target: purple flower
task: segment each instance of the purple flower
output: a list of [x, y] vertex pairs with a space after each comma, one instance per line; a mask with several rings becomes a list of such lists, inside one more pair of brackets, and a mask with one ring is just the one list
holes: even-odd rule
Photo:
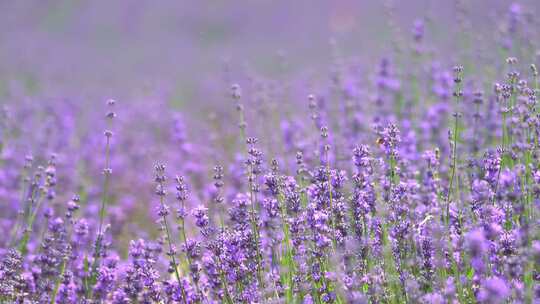
[[491, 303], [495, 304], [499, 303], [503, 303], [507, 300], [510, 295], [510, 290], [507, 283], [502, 279], [498, 277], [490, 277], [483, 282], [479, 292], [477, 296], [478, 301], [482, 303]]

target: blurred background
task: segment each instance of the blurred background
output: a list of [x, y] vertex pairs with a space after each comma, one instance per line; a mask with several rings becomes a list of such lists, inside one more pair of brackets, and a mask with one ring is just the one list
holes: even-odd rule
[[[476, 32], [485, 31], [484, 39], [496, 41], [498, 25], [493, 22], [496, 16], [506, 17], [512, 1], [440, 1], [428, 0], [406, 1], [314, 1], [310, 0], [282, 1], [259, 0], [253, 1], [154, 1], [144, 0], [136, 1], [24, 0], [26, 1], [0, 1], [0, 26], [2, 30], [0, 45], [0, 95], [5, 96], [45, 96], [49, 97], [82, 96], [89, 98], [158, 96], [179, 107], [199, 106], [209, 101], [212, 81], [233, 81], [238, 74], [252, 73], [273, 79], [294, 78], [301, 74], [311, 77], [328, 77], [322, 74], [336, 56], [357, 60], [362, 63], [374, 62], [389, 52], [399, 40], [410, 41], [416, 19], [428, 23], [427, 40], [439, 50], [453, 49], [463, 32], [446, 30], [458, 26], [459, 15], [473, 14], [475, 18], [468, 18], [466, 26]], [[519, 1], [531, 16], [540, 12], [540, 1]]]

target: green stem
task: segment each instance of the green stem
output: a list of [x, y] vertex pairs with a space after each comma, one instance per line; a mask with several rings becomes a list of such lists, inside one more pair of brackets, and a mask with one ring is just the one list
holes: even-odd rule
[[[450, 211], [450, 201], [454, 186], [455, 181], [458, 162], [458, 154], [459, 128], [459, 105], [462, 86], [461, 80], [457, 83], [457, 87], [454, 94], [456, 102], [456, 109], [454, 118], [453, 133], [452, 159], [451, 175], [449, 182], [448, 192], [445, 200], [446, 212], [445, 216], [446, 226], [449, 227]], [[461, 77], [459, 71], [456, 79]]]
[[[167, 221], [166, 216], [163, 216], [163, 220], [166, 233], [166, 236], [168, 244], [171, 262], [172, 262], [174, 269], [175, 276], [178, 282], [180, 288], [182, 292], [184, 303], [187, 303], [185, 291], [183, 287], [181, 285], [181, 281], [180, 276], [178, 271], [178, 267], [174, 253], [169, 229]], [[164, 208], [163, 196], [162, 198], [161, 196], [160, 203], [163, 208]]]
[[292, 304], [293, 300], [293, 280], [294, 274], [296, 267], [293, 256], [293, 249], [290, 247], [289, 226], [286, 220], [287, 213], [286, 209], [285, 200], [281, 191], [279, 189], [277, 197], [280, 204], [281, 218], [282, 222], [282, 226], [284, 237], [283, 243], [284, 247], [285, 255], [284, 253], [285, 259], [282, 253], [282, 261], [281, 263], [288, 271], [285, 284], [283, 285], [288, 286], [286, 293], [287, 302]]
[[[185, 221], [183, 218], [180, 220], [181, 224], [181, 228], [180, 228], [184, 245], [186, 248], [187, 250], [187, 239], [185, 231]], [[192, 280], [195, 286], [197, 294], [201, 294], [198, 282], [192, 277]], [[191, 267], [192, 263], [192, 261], [187, 252], [185, 254], [186, 258], [189, 268]], [[184, 205], [182, 201], [182, 210], [184, 210]]]
[[[106, 136], [105, 165], [104, 174], [103, 189], [101, 203], [99, 213], [99, 220], [97, 236], [95, 241], [93, 259], [89, 281], [89, 288], [93, 287], [97, 280], [97, 273], [100, 261], [101, 250], [103, 239], [103, 233], [104, 219], [106, 215], [106, 208], [108, 201], [109, 193], [110, 167], [110, 136]], [[87, 290], [87, 294], [91, 296], [93, 290]]]
[[[20, 227], [25, 216], [27, 206], [24, 211], [25, 212], [20, 212], [20, 210], [17, 216], [16, 223], [15, 227], [11, 230], [9, 244], [13, 245], [19, 232]], [[21, 190], [20, 205], [24, 207], [26, 199], [27, 191], [27, 185], [26, 181], [28, 174], [28, 172], [25, 165], [23, 169], [22, 176], [21, 175], [22, 181]]]
[[[257, 197], [253, 190], [253, 181], [256, 177], [256, 175], [253, 175], [253, 166], [250, 164], [248, 168], [248, 183], [251, 206], [251, 214], [250, 218], [254, 240], [256, 244], [257, 252], [256, 251], [257, 259], [257, 278], [261, 286], [264, 287], [264, 282], [262, 278], [261, 268], [262, 266], [262, 255], [260, 251], [259, 245], [260, 235], [258, 229], [258, 225], [256, 221], [256, 213], [255, 206], [257, 203]], [[243, 107], [240, 103], [236, 106], [239, 112], [239, 123], [241, 139], [244, 146], [246, 143], [246, 136], [245, 129], [246, 125], [244, 115]], [[245, 153], [248, 158], [249, 154], [247, 150], [247, 146], [245, 146]]]
[[337, 247], [337, 243], [335, 237], [335, 222], [334, 218], [333, 201], [333, 196], [331, 176], [330, 167], [330, 163], [329, 154], [327, 149], [324, 149], [326, 161], [326, 172], [328, 185], [329, 197], [329, 201], [330, 219], [332, 231], [333, 231], [332, 236], [332, 242], [333, 248], [332, 246], [333, 251], [335, 251]]
[[33, 225], [38, 212], [43, 201], [43, 199], [41, 195], [41, 191], [38, 189], [36, 189], [37, 193], [37, 198], [36, 196], [37, 201], [36, 206], [32, 212], [32, 210], [28, 211], [30, 212], [29, 217], [27, 221], [27, 227], [25, 230], [22, 238], [19, 245], [19, 252], [20, 250], [22, 256], [25, 256], [28, 252], [27, 245], [29, 241], [30, 237], [30, 233], [32, 232]]

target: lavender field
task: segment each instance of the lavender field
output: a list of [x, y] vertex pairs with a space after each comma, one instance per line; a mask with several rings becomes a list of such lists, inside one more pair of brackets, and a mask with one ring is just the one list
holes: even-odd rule
[[540, 4], [537, 0], [507, 1], [498, 0], [270, 1], [108, 1], [0, 1], [0, 204], [0, 303], [113, 303], [117, 304], [310, 303], [540, 303], [540, 40]]

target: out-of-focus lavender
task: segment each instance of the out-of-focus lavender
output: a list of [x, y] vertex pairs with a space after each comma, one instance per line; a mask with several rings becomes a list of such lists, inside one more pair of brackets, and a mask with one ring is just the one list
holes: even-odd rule
[[540, 145], [540, 107], [537, 102], [540, 37], [537, 1], [453, 1], [370, 2], [282, 3], [263, 1], [242, 4], [222, 2], [113, 3], [64, 1], [3, 3], [0, 24], [6, 33], [0, 48], [0, 227], [0, 303], [535, 303], [540, 301]]

